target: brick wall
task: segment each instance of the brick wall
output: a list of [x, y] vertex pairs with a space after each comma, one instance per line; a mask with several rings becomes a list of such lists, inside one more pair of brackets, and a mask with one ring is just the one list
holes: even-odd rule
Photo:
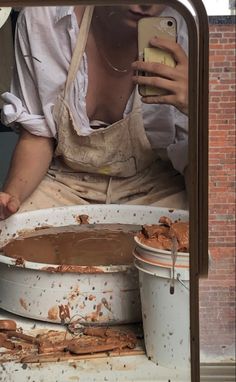
[[209, 18], [210, 28], [210, 81], [209, 130], [209, 247], [211, 260], [208, 280], [200, 280], [200, 332], [201, 354], [202, 360], [208, 359], [213, 360], [220, 359], [227, 360], [234, 358], [235, 336], [235, 129], [235, 25], [232, 17], [219, 17], [217, 22], [217, 18]]

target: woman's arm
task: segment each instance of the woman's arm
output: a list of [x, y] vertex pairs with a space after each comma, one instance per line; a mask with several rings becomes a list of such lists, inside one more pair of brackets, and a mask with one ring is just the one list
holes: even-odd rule
[[150, 104], [167, 104], [172, 105], [179, 109], [183, 113], [187, 115], [188, 113], [188, 57], [180, 45], [167, 39], [164, 39], [155, 37], [150, 40], [150, 46], [157, 47], [163, 49], [172, 54], [176, 62], [176, 66], [173, 68], [163, 64], [153, 63], [149, 63], [141, 61], [137, 61], [132, 64], [134, 70], [144, 71], [153, 74], [149, 77], [145, 76], [134, 76], [133, 80], [136, 84], [143, 85], [148, 85], [162, 88], [167, 90], [169, 94], [165, 95], [146, 97], [142, 97], [142, 102]]
[[0, 194], [0, 219], [4, 219], [17, 211], [24, 200], [32, 193], [42, 180], [47, 171], [52, 159], [53, 154], [54, 142], [53, 138], [47, 138], [34, 135], [31, 134], [25, 130], [22, 130], [21, 134], [13, 155], [9, 172], [3, 190]]

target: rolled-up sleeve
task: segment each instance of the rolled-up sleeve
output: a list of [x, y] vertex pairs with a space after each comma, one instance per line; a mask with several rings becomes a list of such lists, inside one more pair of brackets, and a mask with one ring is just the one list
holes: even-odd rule
[[2, 95], [2, 98], [5, 103], [3, 106], [2, 117], [2, 122], [6, 125], [12, 127], [15, 131], [19, 130], [19, 125], [33, 134], [46, 137], [53, 137], [54, 135], [49, 129], [44, 116], [43, 115], [31, 114], [28, 111], [23, 105], [20, 99], [13, 94], [7, 92]]
[[[2, 93], [1, 97], [4, 103], [1, 115], [2, 123], [17, 130], [20, 126], [27, 130], [33, 134], [46, 137], [56, 137], [56, 130], [54, 122], [47, 117], [46, 113], [52, 114], [51, 113], [52, 104], [49, 102], [42, 106], [42, 99], [39, 92], [37, 72], [37, 67], [40, 63], [39, 59], [31, 53], [31, 45], [29, 33], [27, 27], [24, 13], [19, 16], [17, 24], [15, 42], [15, 67], [11, 87], [11, 92]], [[37, 46], [37, 41], [34, 42]]]

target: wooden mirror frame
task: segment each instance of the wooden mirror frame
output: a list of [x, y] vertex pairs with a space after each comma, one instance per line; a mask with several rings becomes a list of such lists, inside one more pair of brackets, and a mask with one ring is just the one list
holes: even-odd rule
[[[192, 7], [196, 15], [194, 18], [191, 13], [183, 4], [176, 0], [150, 0], [150, 3], [167, 4], [177, 10], [184, 17], [188, 27], [189, 47], [189, 159], [190, 181], [189, 212], [191, 217], [190, 222], [190, 316], [191, 342], [191, 382], [200, 382], [199, 309], [199, 277], [207, 275], [208, 271], [208, 93], [209, 87], [208, 83], [209, 71], [209, 41], [208, 18], [205, 8], [201, 0], [189, 0], [189, 3]], [[119, 5], [123, 5], [127, 4], [127, 0], [33, 0], [0, 0], [0, 6], [5, 7], [43, 6], [54, 5], [107, 5], [112, 4]], [[144, 0], [130, 0], [128, 4], [135, 4], [144, 3]]]

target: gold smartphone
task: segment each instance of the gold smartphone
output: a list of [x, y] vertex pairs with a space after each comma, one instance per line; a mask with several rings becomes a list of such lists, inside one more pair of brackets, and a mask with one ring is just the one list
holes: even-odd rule
[[[146, 62], [155, 62], [164, 64], [173, 67], [176, 65], [174, 58], [171, 54], [159, 48], [151, 46], [149, 42], [151, 38], [155, 37], [155, 36], [172, 40], [172, 41], [176, 41], [177, 37], [177, 25], [176, 20], [172, 17], [147, 17], [139, 20], [138, 25], [138, 38], [139, 60], [142, 60]], [[167, 94], [167, 92], [165, 89], [157, 88], [153, 86], [139, 85], [139, 93], [143, 96], [151, 96]], [[142, 71], [141, 75], [152, 76], [152, 74], [143, 72]]]

